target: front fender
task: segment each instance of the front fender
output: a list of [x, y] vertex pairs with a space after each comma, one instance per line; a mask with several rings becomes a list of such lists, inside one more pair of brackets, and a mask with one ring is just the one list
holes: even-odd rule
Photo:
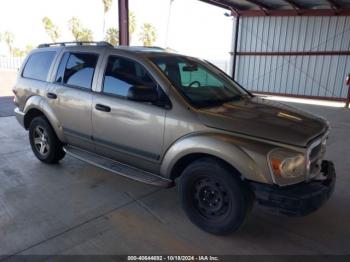
[[65, 136], [64, 136], [62, 127], [58, 119], [48, 103], [43, 97], [39, 96], [32, 96], [26, 101], [23, 112], [25, 116], [30, 110], [35, 109], [36, 109], [42, 112], [48, 120], [53, 128], [57, 136], [62, 142], [66, 142]]
[[262, 143], [249, 141], [246, 139], [234, 137], [230, 135], [213, 133], [194, 133], [181, 138], [171, 145], [165, 154], [163, 158], [160, 171], [163, 176], [170, 178], [173, 169], [176, 163], [184, 157], [193, 154], [205, 154], [213, 156], [223, 160], [235, 168], [241, 174], [243, 179], [247, 179], [263, 183], [272, 183], [272, 181], [266, 159], [266, 155], [270, 147]]

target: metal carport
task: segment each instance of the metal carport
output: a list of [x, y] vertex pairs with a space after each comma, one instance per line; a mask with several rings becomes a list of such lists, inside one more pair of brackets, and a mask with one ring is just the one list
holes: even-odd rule
[[[256, 93], [331, 100], [349, 102], [350, 98], [349, 88], [345, 84], [345, 79], [350, 71], [350, 0], [266, 0], [262, 1], [254, 0], [199, 0], [204, 2], [230, 10], [236, 21], [233, 36], [232, 59], [232, 71], [234, 79], [248, 89]], [[128, 46], [128, 0], [119, 0], [120, 43]]]

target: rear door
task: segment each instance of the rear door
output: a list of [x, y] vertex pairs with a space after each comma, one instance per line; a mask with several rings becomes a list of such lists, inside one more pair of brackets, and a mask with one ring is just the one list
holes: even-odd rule
[[54, 80], [48, 87], [47, 95], [50, 105], [59, 121], [63, 130], [66, 139], [69, 144], [90, 150], [94, 150], [94, 145], [92, 141], [92, 135], [91, 110], [93, 94], [91, 89], [95, 84], [96, 75], [97, 75], [96, 69], [102, 59], [102, 53], [97, 50], [82, 51], [74, 50], [65, 50], [61, 55]]

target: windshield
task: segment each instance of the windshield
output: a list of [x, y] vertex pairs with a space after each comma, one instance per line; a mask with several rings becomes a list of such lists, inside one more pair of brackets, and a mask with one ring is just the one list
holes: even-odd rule
[[192, 104], [196, 106], [209, 106], [223, 103], [239, 99], [247, 93], [241, 89], [231, 80], [218, 70], [211, 69], [209, 65], [199, 60], [186, 57], [176, 56], [161, 56], [159, 57], [152, 57], [151, 60], [160, 68], [170, 81], [190, 102]]

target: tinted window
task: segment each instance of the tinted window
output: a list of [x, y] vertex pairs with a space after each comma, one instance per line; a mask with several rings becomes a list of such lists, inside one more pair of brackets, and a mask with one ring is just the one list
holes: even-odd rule
[[93, 77], [97, 62], [98, 58], [97, 54], [77, 53], [66, 53], [62, 58], [59, 68], [57, 72], [56, 81], [57, 82], [73, 86], [89, 89], [91, 88]]
[[22, 76], [26, 78], [36, 79], [37, 80], [46, 81], [50, 67], [55, 56], [56, 52], [52, 51], [48, 51], [44, 52], [40, 52], [32, 54], [29, 58], [24, 68]]
[[108, 60], [107, 66], [104, 78], [103, 91], [105, 93], [126, 97], [131, 86], [141, 85], [146, 86], [150, 86], [156, 88], [156, 85], [152, 79], [143, 67], [139, 64], [133, 61], [124, 58], [116, 57], [110, 57]]

